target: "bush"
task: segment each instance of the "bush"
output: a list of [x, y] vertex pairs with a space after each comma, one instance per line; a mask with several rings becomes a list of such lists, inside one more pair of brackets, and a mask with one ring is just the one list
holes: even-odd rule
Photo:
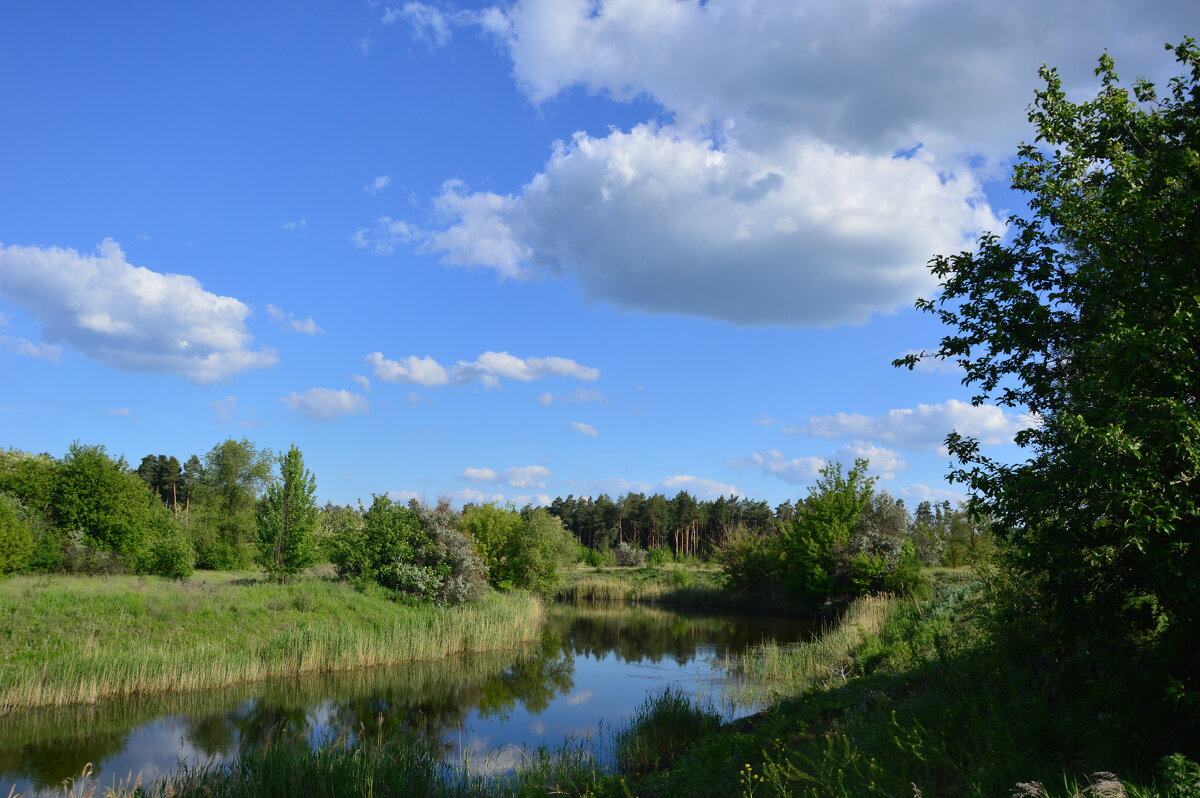
[[519, 512], [511, 508], [501, 508], [491, 503], [471, 507], [465, 510], [458, 525], [475, 541], [478, 553], [485, 563], [490, 583], [500, 590], [521, 589], [548, 592], [558, 584], [558, 566], [574, 562], [578, 554], [578, 545], [559, 519], [541, 508]]
[[666, 564], [671, 558], [670, 551], [664, 547], [655, 547], [647, 550], [647, 564], [656, 567], [660, 567]]
[[455, 514], [445, 503], [433, 509], [417, 506], [405, 506], [378, 494], [363, 515], [361, 528], [355, 523], [343, 525], [331, 540], [332, 560], [340, 576], [358, 582], [374, 582], [395, 593], [398, 598], [447, 604], [456, 604], [479, 597], [486, 584], [486, 569], [472, 547], [470, 540], [454, 527]]
[[152, 573], [168, 578], [181, 580], [190, 577], [193, 572], [194, 552], [190, 540], [181, 528], [171, 521], [168, 521], [169, 525], [163, 529], [152, 545], [148, 570]]
[[621, 542], [614, 551], [616, 564], [623, 567], [642, 567], [646, 564], [647, 558], [647, 552], [626, 542]]
[[615, 564], [615, 560], [610, 553], [599, 549], [585, 548], [583, 552], [583, 562], [587, 565], [594, 568], [599, 568]]
[[0, 493], [0, 574], [11, 573], [21, 570], [29, 564], [33, 551], [33, 536], [29, 525], [23, 517], [23, 509], [18, 501], [4, 493]]

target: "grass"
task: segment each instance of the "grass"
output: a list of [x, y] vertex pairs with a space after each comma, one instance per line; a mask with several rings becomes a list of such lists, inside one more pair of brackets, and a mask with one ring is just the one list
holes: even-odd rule
[[462, 652], [506, 649], [538, 636], [544, 612], [538, 600], [524, 594], [492, 595], [482, 602], [451, 608], [401, 606], [380, 594], [360, 593], [347, 585], [314, 577], [283, 586], [229, 573], [200, 573], [185, 583], [138, 577], [14, 577], [0, 582], [0, 714], [35, 707], [69, 705], [157, 692], [201, 690], [273, 677], [337, 671], [413, 661], [439, 659]]
[[810, 640], [788, 644], [768, 642], [747, 649], [727, 663], [727, 669], [743, 677], [744, 683], [734, 689], [734, 698], [741, 704], [755, 703], [807, 691], [817, 687], [845, 682], [854, 666], [854, 658], [865, 640], [878, 636], [890, 616], [896, 612], [901, 601], [889, 596], [865, 596], [854, 601], [838, 621]]
[[588, 602], [619, 601], [694, 606], [735, 608], [743, 606], [741, 599], [723, 589], [717, 569], [706, 567], [690, 567], [678, 564], [671, 564], [660, 567], [649, 566], [640, 568], [602, 567], [598, 568], [583, 566], [569, 572], [555, 595], [558, 600], [582, 603]]

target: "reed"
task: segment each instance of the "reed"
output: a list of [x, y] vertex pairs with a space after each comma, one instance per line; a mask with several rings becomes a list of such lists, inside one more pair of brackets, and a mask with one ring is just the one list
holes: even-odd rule
[[838, 621], [810, 640], [791, 644], [771, 642], [752, 647], [731, 658], [727, 663], [728, 669], [739, 674], [744, 680], [743, 686], [730, 689], [737, 701], [747, 703], [802, 693], [815, 687], [828, 686], [846, 681], [854, 660], [855, 653], [864, 640], [878, 635], [889, 617], [896, 609], [898, 600], [890, 596], [862, 596], [849, 606]]
[[399, 605], [382, 595], [357, 592], [348, 585], [314, 578], [283, 586], [225, 574], [204, 574], [185, 583], [138, 577], [17, 577], [0, 582], [0, 639], [7, 641], [0, 653], [0, 714], [35, 707], [86, 703], [141, 694], [208, 689], [271, 677], [326, 672], [441, 658], [458, 653], [506, 649], [538, 636], [544, 612], [538, 599], [524, 594], [492, 595], [480, 602], [451, 608]]

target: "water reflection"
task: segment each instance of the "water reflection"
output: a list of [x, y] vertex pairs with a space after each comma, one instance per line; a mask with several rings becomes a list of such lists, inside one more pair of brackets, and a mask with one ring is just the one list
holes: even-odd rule
[[18, 791], [50, 790], [91, 762], [105, 779], [141, 772], [149, 777], [172, 770], [181, 761], [220, 761], [281, 734], [315, 742], [359, 733], [363, 728], [382, 735], [420, 733], [441, 742], [448, 760], [475, 762], [487, 769], [511, 767], [512, 751], [496, 756], [496, 746], [553, 744], [568, 736], [587, 737], [601, 720], [616, 726], [640, 703], [646, 692], [667, 683], [697, 684], [722, 678], [719, 667], [724, 654], [767, 639], [795, 640], [809, 635], [809, 628], [795, 620], [750, 618], [613, 604], [582, 607], [551, 607], [541, 641], [518, 650], [466, 656], [450, 660], [251, 684], [217, 691], [137, 698], [89, 706], [37, 711], [4, 717], [0, 725], [0, 796], [15, 783]]

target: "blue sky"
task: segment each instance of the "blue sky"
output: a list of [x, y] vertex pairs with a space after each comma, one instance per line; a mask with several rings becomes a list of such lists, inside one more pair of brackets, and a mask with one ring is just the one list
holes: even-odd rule
[[0, 12], [0, 445], [61, 455], [73, 440], [102, 444], [136, 464], [145, 453], [200, 454], [228, 436], [276, 449], [300, 445], [324, 498], [344, 503], [385, 491], [431, 499], [541, 501], [556, 495], [688, 490], [704, 498], [731, 492], [776, 503], [802, 494], [824, 459], [869, 456], [884, 488], [910, 501], [955, 497], [940, 444], [951, 428], [979, 436], [996, 457], [1019, 457], [1010, 437], [1026, 422], [1014, 410], [968, 406], [971, 391], [952, 370], [897, 371], [891, 359], [937, 341], [941, 330], [911, 304], [934, 288], [923, 264], [934, 254], [960, 250], [1022, 204], [1005, 190], [1011, 153], [1030, 133], [1025, 115], [1043, 61], [1058, 66], [1070, 91], [1086, 97], [1096, 57], [1107, 48], [1122, 75], [1166, 79], [1175, 69], [1162, 44], [1200, 31], [1200, 8], [1193, 3], [1050, 2], [711, 0], [522, 0], [498, 5], [441, 2], [9, 4]]

